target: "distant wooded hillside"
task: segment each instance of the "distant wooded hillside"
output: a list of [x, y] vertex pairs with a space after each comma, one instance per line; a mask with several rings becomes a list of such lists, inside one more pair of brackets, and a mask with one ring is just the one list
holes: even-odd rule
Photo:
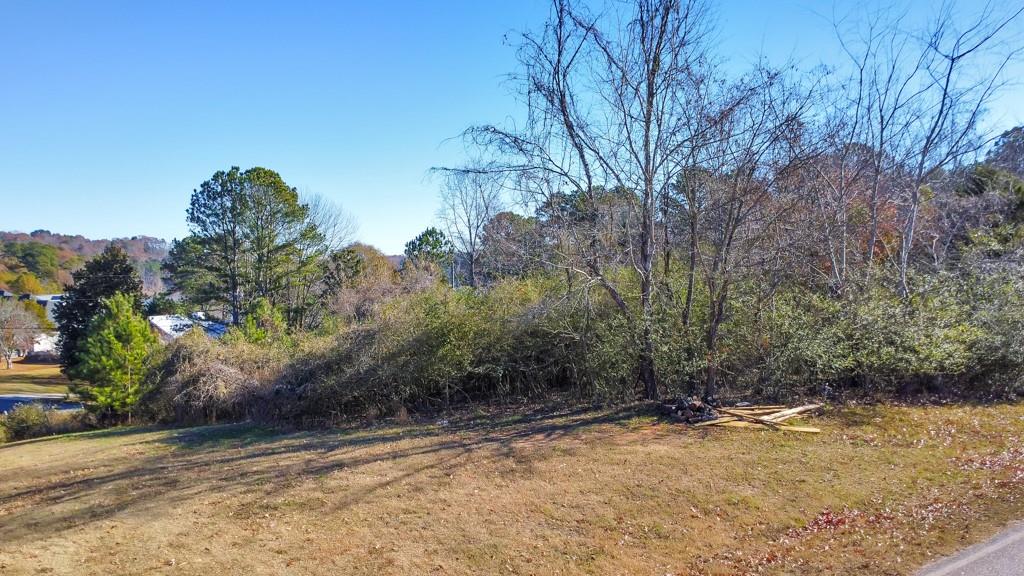
[[144, 290], [147, 294], [154, 294], [164, 289], [160, 271], [161, 263], [168, 254], [168, 243], [162, 239], [145, 236], [109, 239], [89, 239], [79, 235], [56, 234], [46, 230], [37, 230], [30, 233], [14, 232], [0, 232], [0, 287], [17, 293], [49, 293], [62, 292], [64, 287], [72, 282], [72, 273], [88, 260], [102, 252], [109, 244], [113, 243], [123, 248], [137, 268], [143, 280]]

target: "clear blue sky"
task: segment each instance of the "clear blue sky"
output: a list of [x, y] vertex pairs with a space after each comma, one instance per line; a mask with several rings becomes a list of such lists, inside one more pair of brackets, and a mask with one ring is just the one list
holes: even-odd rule
[[[470, 124], [499, 122], [518, 113], [502, 77], [515, 69], [514, 50], [505, 43], [507, 33], [541, 25], [549, 7], [545, 0], [381, 2], [145, 2], [0, 0], [0, 229], [27, 231], [39, 228], [97, 238], [145, 234], [168, 238], [186, 235], [185, 210], [191, 191], [218, 169], [260, 165], [276, 170], [303, 192], [324, 194], [342, 205], [359, 220], [359, 238], [392, 253], [400, 252], [405, 241], [433, 222], [437, 207], [437, 183], [428, 178], [429, 167], [459, 162], [463, 148], [451, 140]], [[806, 65], [838, 57], [832, 35], [821, 15], [831, 15], [834, 3], [808, 0], [730, 1], [719, 7], [721, 55], [739, 67], [765, 52], [772, 59], [794, 58]], [[993, 118], [1002, 127], [1024, 122], [1024, 97], [1016, 86], [997, 103]], [[915, 2], [913, 12], [925, 14], [932, 2]]]

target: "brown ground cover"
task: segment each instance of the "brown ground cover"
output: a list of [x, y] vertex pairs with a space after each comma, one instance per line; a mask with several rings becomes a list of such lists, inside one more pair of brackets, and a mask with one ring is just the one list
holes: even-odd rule
[[635, 409], [536, 414], [520, 418], [483, 415], [446, 424], [390, 425], [351, 430], [283, 433], [243, 424], [172, 430], [137, 428], [95, 432], [0, 446], [0, 573], [5, 574], [397, 574], [909, 574], [928, 561], [994, 533], [1012, 519], [1024, 519], [1024, 406], [835, 408], [804, 422], [822, 428], [821, 435], [740, 429], [690, 429], [650, 417]]

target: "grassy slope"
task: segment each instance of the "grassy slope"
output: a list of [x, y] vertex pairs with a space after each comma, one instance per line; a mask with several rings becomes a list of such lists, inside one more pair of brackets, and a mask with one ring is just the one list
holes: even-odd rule
[[278, 434], [242, 425], [167, 431], [142, 429], [101, 432], [0, 447], [0, 573], [153, 574], [497, 574], [908, 574], [937, 554], [944, 554], [991, 534], [1009, 520], [1024, 516], [1024, 405], [987, 407], [848, 409], [814, 421], [825, 430], [819, 435], [728, 429], [694, 431], [626, 411], [541, 416], [529, 421], [487, 419], [487, 424], [388, 427], [348, 432]]
[[15, 362], [11, 371], [0, 365], [0, 394], [68, 394], [68, 381], [60, 372], [60, 366], [55, 364], [35, 364]]

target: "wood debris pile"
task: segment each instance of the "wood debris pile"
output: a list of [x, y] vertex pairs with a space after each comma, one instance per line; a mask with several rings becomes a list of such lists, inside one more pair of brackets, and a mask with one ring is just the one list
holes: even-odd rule
[[757, 405], [741, 404], [730, 407], [715, 407], [696, 399], [685, 399], [680, 401], [663, 405], [665, 412], [675, 419], [695, 427], [712, 426], [767, 429], [785, 431], [819, 433], [819, 429], [814, 427], [787, 425], [786, 421], [822, 408], [821, 404], [812, 404], [790, 408], [783, 405]]

